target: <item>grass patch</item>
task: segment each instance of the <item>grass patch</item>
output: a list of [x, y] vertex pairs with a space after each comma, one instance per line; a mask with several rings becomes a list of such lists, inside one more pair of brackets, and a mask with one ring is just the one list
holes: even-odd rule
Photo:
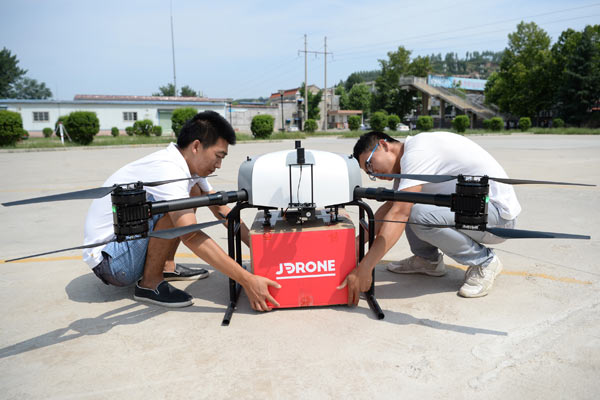
[[546, 134], [569, 135], [600, 135], [600, 128], [585, 128], [569, 127], [567, 128], [530, 128], [528, 132], [536, 134]]

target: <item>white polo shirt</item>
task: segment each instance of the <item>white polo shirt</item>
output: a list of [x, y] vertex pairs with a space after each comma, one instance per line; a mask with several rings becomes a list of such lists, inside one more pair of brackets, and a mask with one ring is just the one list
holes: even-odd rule
[[[125, 165], [108, 178], [102, 186], [111, 186], [115, 184], [133, 183], [139, 181], [148, 182], [192, 177], [184, 158], [175, 143], [170, 143], [168, 147]], [[86, 218], [84, 232], [84, 245], [106, 241], [115, 237], [114, 232], [111, 198], [110, 194], [92, 202]], [[188, 180], [180, 181], [154, 187], [144, 187], [147, 196], [153, 196], [154, 201], [173, 200], [183, 198], [188, 198], [193, 185], [198, 184], [202, 192], [210, 192], [212, 187], [205, 177]], [[83, 260], [92, 268], [99, 264], [103, 258], [101, 253], [105, 246], [100, 246], [83, 250]]]
[[[408, 136], [404, 143], [404, 152], [400, 162], [401, 174], [462, 175], [486, 175], [490, 177], [508, 178], [507, 174], [499, 163], [484, 149], [466, 137], [449, 132], [425, 132], [412, 136]], [[499, 211], [501, 217], [507, 220], [512, 220], [519, 215], [521, 208], [512, 185], [490, 181], [490, 201]], [[451, 194], [455, 192], [456, 186], [456, 180], [440, 183], [430, 183], [423, 181], [404, 179], [395, 179], [394, 189], [399, 190], [418, 185], [423, 185], [422, 192], [429, 193]]]

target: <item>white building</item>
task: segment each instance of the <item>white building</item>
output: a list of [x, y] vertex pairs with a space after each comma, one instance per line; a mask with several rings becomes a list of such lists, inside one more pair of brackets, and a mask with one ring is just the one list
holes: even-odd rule
[[97, 114], [100, 124], [100, 134], [108, 134], [113, 126], [122, 131], [137, 120], [149, 119], [156, 125], [161, 125], [164, 135], [172, 134], [171, 119], [173, 111], [178, 108], [189, 107], [195, 108], [199, 112], [209, 110], [215, 111], [227, 118], [227, 106], [231, 99], [217, 99], [186, 97], [127, 96], [81, 95], [76, 95], [73, 101], [0, 99], [0, 110], [6, 110], [20, 113], [23, 121], [23, 128], [33, 136], [40, 136], [43, 129], [47, 127], [54, 129], [54, 125], [59, 117], [75, 111], [92, 111]]

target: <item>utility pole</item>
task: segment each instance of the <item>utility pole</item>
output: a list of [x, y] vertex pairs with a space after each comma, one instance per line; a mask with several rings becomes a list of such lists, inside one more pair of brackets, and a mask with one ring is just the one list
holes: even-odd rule
[[172, 0], [171, 0], [170, 5], [170, 11], [171, 29], [172, 49], [173, 69], [174, 83], [175, 97], [177, 97], [176, 73], [175, 61], [174, 42], [173, 18], [172, 7]]
[[304, 105], [304, 120], [308, 119], [308, 115], [307, 111], [308, 105], [308, 101], [307, 80], [307, 36], [308, 35], [304, 34], [304, 45], [305, 65], [305, 84]]
[[323, 127], [324, 131], [327, 131], [328, 118], [327, 117], [327, 39], [325, 35], [324, 40], [324, 125]]
[[[305, 88], [304, 103], [304, 107], [305, 121], [308, 117], [308, 91], [307, 86], [308, 88], [307, 81], [307, 53], [316, 54], [314, 55], [320, 54], [324, 55], [325, 59], [325, 83], [324, 81], [325, 87], [325, 111], [326, 109], [326, 102], [327, 96], [326, 92], [327, 88], [326, 73], [326, 61], [327, 55], [334, 54], [330, 52], [327, 52], [326, 41], [326, 36], [325, 39], [325, 48], [323, 52], [317, 51], [311, 51], [307, 50], [307, 34], [304, 35], [305, 43], [304, 41], [305, 46], [304, 50], [298, 50], [298, 54], [299, 53], [303, 52], [305, 56]], [[327, 120], [326, 110], [324, 114], [325, 122], [325, 130], [326, 128]]]

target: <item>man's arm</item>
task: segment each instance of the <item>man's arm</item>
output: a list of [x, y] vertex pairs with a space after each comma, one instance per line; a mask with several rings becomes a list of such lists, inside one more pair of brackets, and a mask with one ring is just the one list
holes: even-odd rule
[[[231, 210], [229, 206], [225, 205], [216, 205], [208, 207], [215, 217], [219, 220], [225, 220], [225, 226], [227, 226], [227, 222], [226, 218]], [[242, 241], [246, 244], [246, 246], [250, 247], [249, 236], [249, 230], [245, 223], [241, 221], [240, 229]], [[195, 189], [192, 190], [192, 195], [205, 195], [217, 193], [214, 191], [206, 192], [199, 190], [199, 194], [195, 194]], [[194, 188], [198, 188], [196, 184]]]
[[[272, 297], [268, 290], [268, 286], [280, 288], [279, 284], [264, 277], [251, 274], [243, 268], [227, 255], [215, 241], [201, 231], [190, 233], [181, 237], [182, 242], [195, 254], [209, 264], [218, 270], [241, 284], [244, 288], [247, 294], [252, 308], [258, 311], [270, 311], [271, 307], [267, 307], [266, 300], [270, 301], [274, 305], [279, 306], [278, 302]], [[168, 213], [174, 226], [179, 227], [191, 225], [196, 223], [195, 215], [192, 210], [181, 210], [179, 211], [173, 211]]]
[[[372, 280], [372, 272], [374, 268], [387, 252], [392, 248], [402, 235], [405, 228], [405, 224], [389, 222], [383, 222], [375, 239], [369, 250], [356, 269], [352, 271], [338, 288], [341, 289], [348, 285], [348, 305], [358, 305], [359, 292], [365, 292], [370, 288]], [[378, 216], [375, 218], [396, 221], [408, 221], [413, 203], [397, 202], [389, 202], [390, 206], [382, 217]], [[402, 190], [408, 192], [420, 192], [422, 189], [422, 184]]]

